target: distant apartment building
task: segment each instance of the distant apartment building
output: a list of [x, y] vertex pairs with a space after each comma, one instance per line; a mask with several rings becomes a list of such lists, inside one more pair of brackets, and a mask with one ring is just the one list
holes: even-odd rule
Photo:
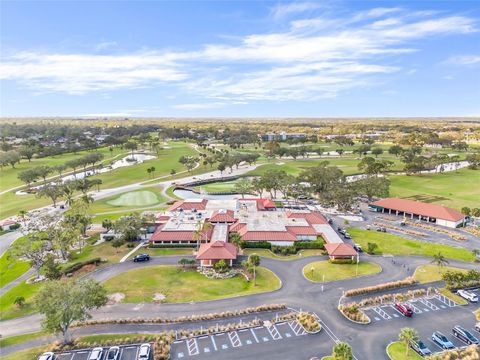
[[260, 138], [264, 141], [285, 141], [289, 139], [296, 139], [305, 138], [307, 137], [306, 133], [291, 133], [282, 132], [278, 133], [272, 133], [262, 134]]

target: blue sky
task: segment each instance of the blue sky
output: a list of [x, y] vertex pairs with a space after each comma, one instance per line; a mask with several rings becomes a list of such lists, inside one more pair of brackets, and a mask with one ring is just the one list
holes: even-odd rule
[[263, 117], [422, 116], [480, 116], [480, 1], [333, 1], [323, 0], [287, 2], [252, 1], [171, 1], [101, 1], [1, 1], [0, 115], [5, 116], [94, 116]]

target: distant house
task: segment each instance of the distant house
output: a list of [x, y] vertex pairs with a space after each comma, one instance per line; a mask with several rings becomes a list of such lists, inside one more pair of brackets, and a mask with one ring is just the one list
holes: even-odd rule
[[306, 133], [290, 133], [283, 132], [279, 133], [272, 133], [262, 134], [261, 137], [263, 141], [285, 141], [289, 139], [301, 138], [305, 138], [307, 137]]
[[354, 260], [358, 255], [357, 251], [350, 245], [345, 243], [338, 243], [332, 244], [328, 243], [324, 245], [329, 256], [330, 260]]
[[5, 220], [1, 222], [0, 223], [0, 229], [6, 231], [14, 230], [14, 229], [18, 227], [17, 222], [12, 220]]
[[463, 226], [465, 222], [465, 215], [454, 209], [439, 205], [438, 205], [405, 199], [395, 198], [387, 198], [374, 202], [368, 206], [372, 209], [378, 212], [392, 214], [405, 217], [406, 218], [414, 219], [452, 228]]

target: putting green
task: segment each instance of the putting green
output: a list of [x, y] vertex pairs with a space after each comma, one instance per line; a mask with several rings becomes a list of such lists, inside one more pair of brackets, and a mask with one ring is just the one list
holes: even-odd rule
[[107, 204], [114, 206], [146, 206], [158, 204], [160, 200], [156, 193], [146, 190], [138, 191], [130, 192], [123, 194], [116, 198], [107, 202]]

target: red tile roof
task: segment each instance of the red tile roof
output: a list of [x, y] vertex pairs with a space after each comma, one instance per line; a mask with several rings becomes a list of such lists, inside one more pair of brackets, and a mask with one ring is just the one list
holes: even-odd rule
[[201, 244], [196, 257], [197, 260], [235, 260], [237, 256], [237, 251], [236, 247], [232, 244], [221, 241], [215, 241], [213, 242]]
[[[191, 241], [198, 240], [195, 237], [195, 231], [162, 231], [162, 227], [159, 227], [150, 238], [150, 241]], [[211, 239], [212, 229], [207, 230], [202, 232], [203, 234], [200, 240], [203, 241]]]
[[288, 232], [289, 232], [295, 235], [316, 235], [318, 234], [316, 230], [312, 227], [308, 226], [287, 226], [286, 228]]
[[372, 203], [371, 205], [399, 211], [403, 212], [412, 213], [419, 215], [431, 217], [433, 218], [456, 222], [466, 217], [458, 211], [444, 206], [420, 202], [411, 200], [395, 198], [386, 198]]
[[256, 198], [243, 198], [245, 199], [240, 199], [241, 202], [242, 200], [249, 201], [254, 201], [256, 202], [257, 210], [261, 211], [261, 210], [277, 208], [274, 202], [270, 199]]
[[351, 245], [343, 243], [331, 243], [333, 244], [326, 243], [325, 248], [330, 256], [338, 256], [342, 257], [343, 256], [347, 257], [353, 256], [357, 256], [357, 252], [355, 250]]
[[181, 208], [181, 209], [186, 210], [194, 210], [192, 209], [201, 210], [205, 210], [208, 200], [204, 199], [203, 198], [201, 202], [189, 202], [188, 200], [178, 201], [173, 204], [167, 211], [175, 211]]
[[215, 211], [212, 215], [208, 220], [211, 222], [220, 222], [225, 223], [225, 222], [229, 223], [231, 222], [232, 223], [236, 221], [234, 217], [234, 211], [230, 210], [227, 210], [223, 212], [221, 211]]
[[288, 219], [289, 218], [301, 218], [306, 220], [310, 225], [317, 224], [325, 224], [327, 223], [327, 219], [321, 214], [317, 212], [291, 212], [287, 214]]

